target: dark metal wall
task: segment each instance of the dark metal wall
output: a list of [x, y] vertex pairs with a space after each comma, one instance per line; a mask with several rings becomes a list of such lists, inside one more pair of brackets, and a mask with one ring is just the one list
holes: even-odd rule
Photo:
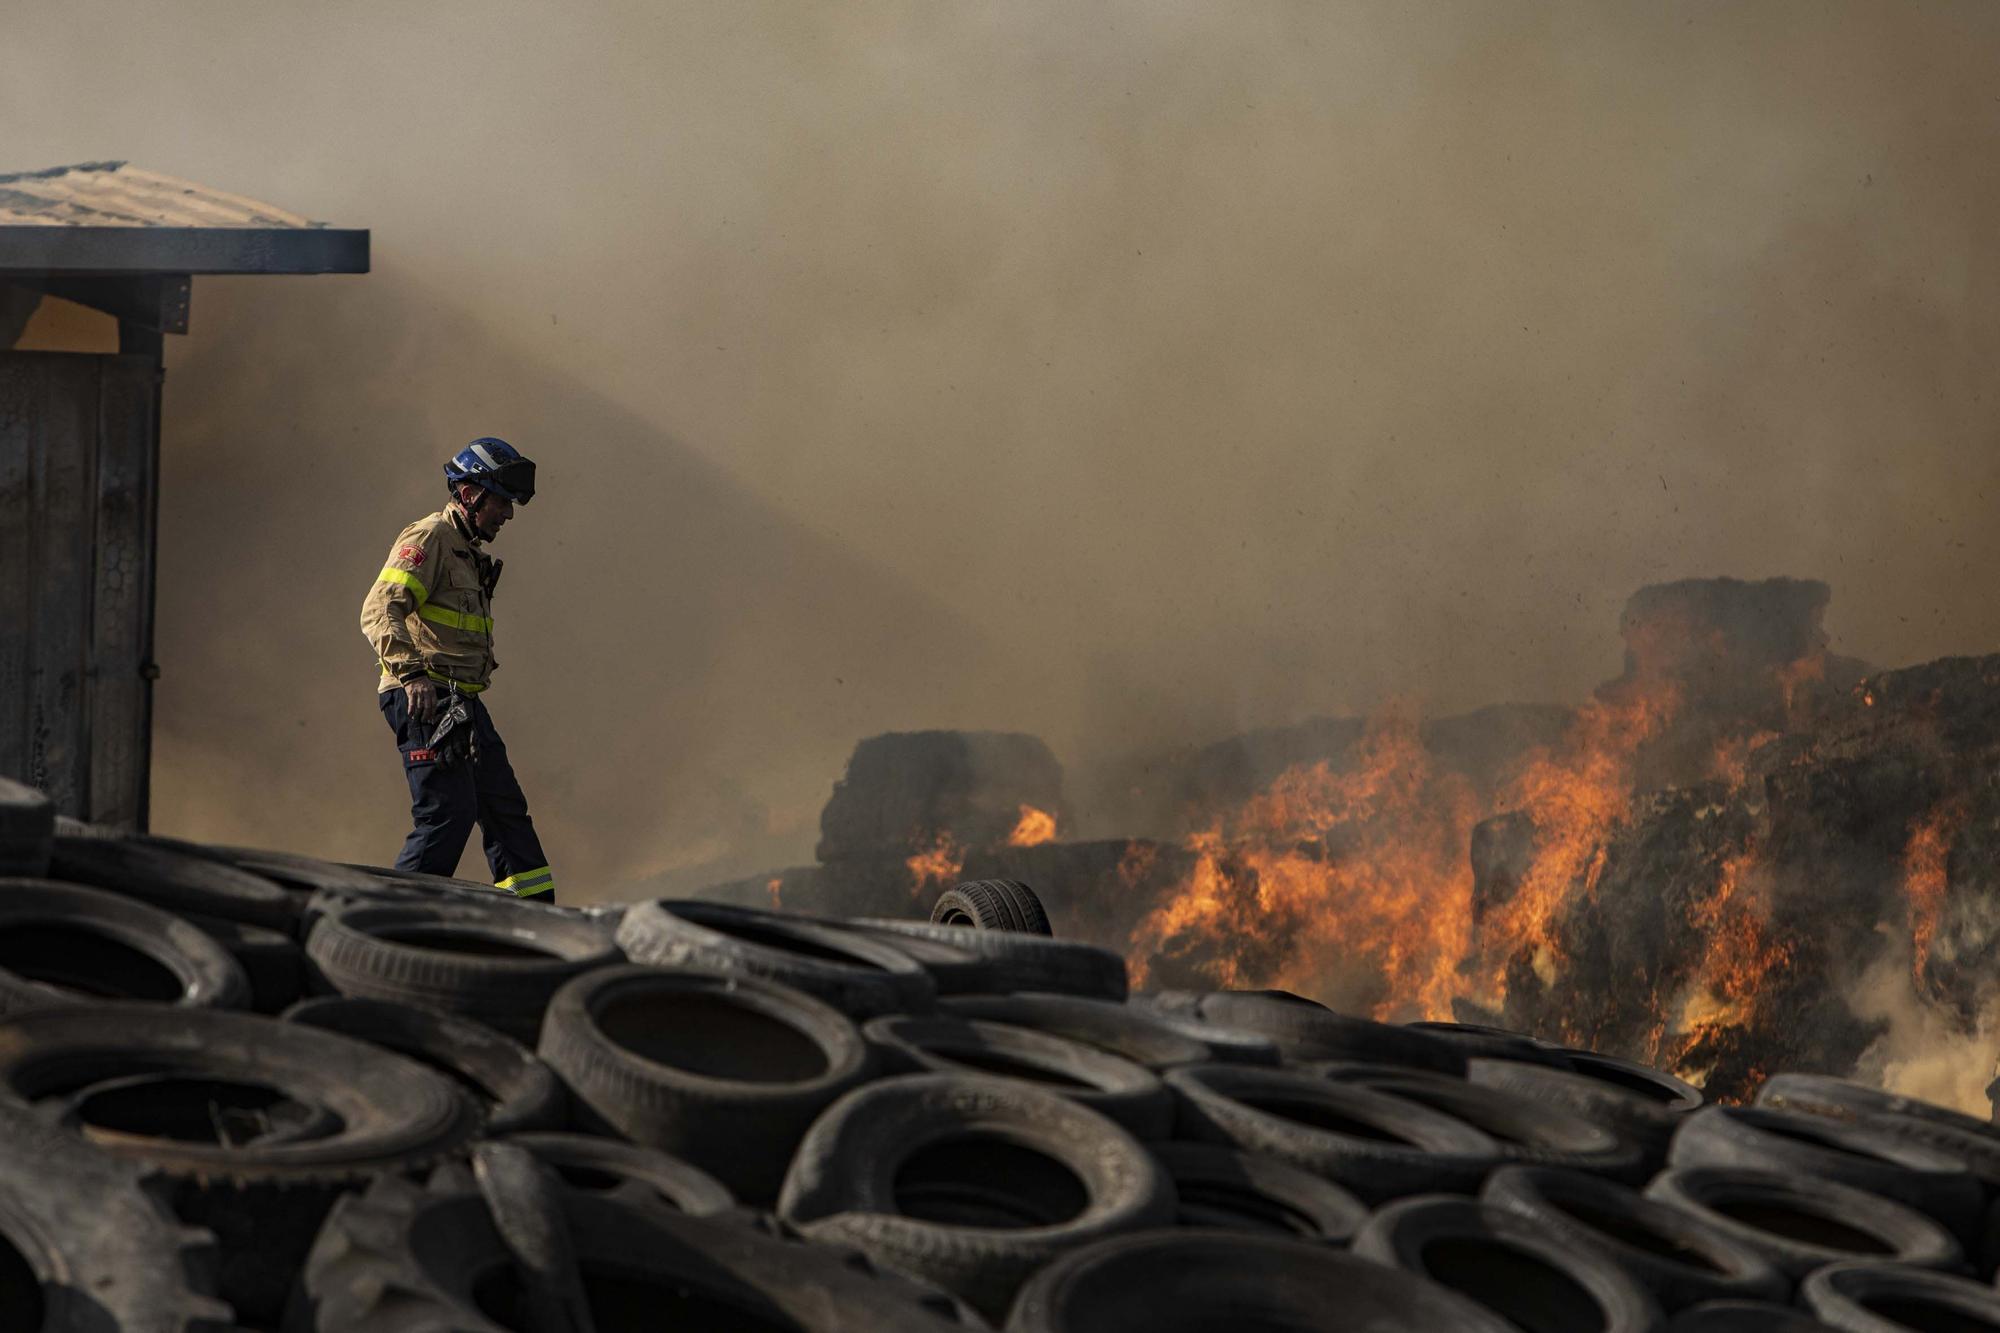
[[63, 814], [130, 827], [145, 827], [149, 765], [160, 364], [157, 353], [110, 355], [0, 351], [0, 775], [16, 776], [48, 791]]

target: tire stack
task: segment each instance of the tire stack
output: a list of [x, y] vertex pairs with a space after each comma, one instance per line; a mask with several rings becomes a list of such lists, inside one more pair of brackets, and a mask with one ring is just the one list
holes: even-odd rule
[[818, 920], [664, 899], [606, 912], [537, 906], [474, 885], [50, 823], [45, 810], [0, 811], [0, 860], [23, 872], [0, 883], [0, 1327], [48, 1330], [562, 1333], [689, 1328], [771, 1333], [1436, 1331], [1558, 1333], [2000, 1329], [2000, 1134], [1982, 1121], [1822, 1076], [1778, 1074], [1748, 1107], [1709, 1107], [1685, 1082], [1628, 1062], [1467, 1025], [1378, 1025], [1276, 991], [1130, 994], [1117, 956], [1053, 937], [1031, 891], [1004, 880], [958, 885], [930, 921]]

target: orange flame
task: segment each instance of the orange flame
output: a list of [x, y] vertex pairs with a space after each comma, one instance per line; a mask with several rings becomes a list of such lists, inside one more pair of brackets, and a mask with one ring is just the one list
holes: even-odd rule
[[771, 911], [782, 911], [781, 894], [782, 879], [777, 876], [771, 876], [767, 882], [766, 889], [769, 896]]
[[1057, 823], [1054, 815], [1028, 804], [1021, 804], [1019, 820], [1007, 839], [1007, 845], [1011, 847], [1033, 847], [1053, 841], [1057, 835]]
[[1777, 732], [1761, 730], [1747, 735], [1726, 738], [1719, 743], [1710, 762], [1710, 772], [1713, 777], [1727, 782], [1732, 789], [1741, 788], [1747, 780], [1749, 760], [1751, 753], [1779, 737]]
[[[1450, 1018], [1452, 996], [1465, 993], [1496, 1010], [1505, 1000], [1507, 963], [1525, 953], [1543, 984], [1553, 984], [1563, 958], [1553, 927], [1579, 885], [1593, 889], [1604, 839], [1629, 808], [1634, 753], [1665, 726], [1679, 705], [1674, 687], [1658, 682], [1584, 707], [1559, 751], [1534, 754], [1491, 807], [1482, 804], [1467, 779], [1438, 768], [1423, 743], [1412, 710], [1394, 706], [1369, 726], [1347, 771], [1323, 762], [1291, 768], [1246, 805], [1186, 840], [1195, 865], [1132, 934], [1129, 964], [1135, 986], [1145, 986], [1165, 960], [1189, 963], [1210, 986], [1281, 986], [1384, 1018]], [[1490, 813], [1526, 809], [1536, 834], [1534, 859], [1510, 899], [1488, 910], [1475, 931], [1468, 847], [1473, 826]]]
[[1903, 887], [1908, 906], [1912, 946], [1912, 977], [1921, 985], [1931, 955], [1932, 947], [1948, 884], [1948, 860], [1952, 844], [1968, 813], [1962, 799], [1943, 802], [1913, 822], [1903, 859]]
[[1367, 972], [1380, 973], [1379, 995], [1357, 997], [1381, 1014], [1400, 1009], [1448, 1015], [1456, 965], [1466, 952], [1470, 931], [1471, 871], [1464, 852], [1480, 810], [1465, 779], [1435, 770], [1411, 716], [1392, 711], [1365, 735], [1354, 771], [1337, 773], [1327, 762], [1293, 768], [1228, 819], [1186, 840], [1196, 862], [1186, 878], [1134, 933], [1131, 963], [1138, 985], [1146, 984], [1155, 954], [1198, 944], [1203, 954], [1200, 972], [1218, 986], [1268, 984], [1321, 994], [1365, 985]]
[[1482, 924], [1482, 934], [1499, 947], [1488, 946], [1481, 1002], [1496, 1010], [1505, 1000], [1505, 968], [1508, 958], [1526, 951], [1536, 976], [1545, 987], [1555, 984], [1564, 952], [1552, 929], [1580, 885], [1594, 894], [1606, 838], [1628, 813], [1633, 789], [1632, 762], [1640, 746], [1663, 730], [1679, 709], [1679, 692], [1672, 684], [1656, 684], [1647, 690], [1633, 690], [1616, 699], [1594, 699], [1581, 709], [1559, 754], [1537, 756], [1503, 796], [1502, 808], [1527, 810], [1537, 833], [1535, 859], [1513, 897]]
[[934, 882], [948, 885], [959, 879], [963, 866], [963, 853], [949, 833], [939, 833], [929, 849], [920, 851], [907, 858], [905, 862], [913, 878], [911, 893], [914, 897]]
[[1713, 891], [1689, 907], [1687, 920], [1706, 939], [1703, 955], [1695, 970], [1675, 1025], [1680, 1037], [1674, 1073], [1700, 1086], [1709, 1071], [1687, 1063], [1722, 1030], [1747, 1027], [1757, 1018], [1757, 1007], [1772, 975], [1792, 962], [1793, 942], [1770, 935], [1767, 907], [1752, 883], [1759, 864], [1755, 847], [1725, 859]]

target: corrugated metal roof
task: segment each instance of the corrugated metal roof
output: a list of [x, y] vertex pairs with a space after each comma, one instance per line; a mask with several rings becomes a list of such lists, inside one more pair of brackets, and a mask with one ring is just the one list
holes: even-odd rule
[[309, 229], [324, 225], [266, 204], [118, 162], [100, 162], [0, 175], [0, 226]]

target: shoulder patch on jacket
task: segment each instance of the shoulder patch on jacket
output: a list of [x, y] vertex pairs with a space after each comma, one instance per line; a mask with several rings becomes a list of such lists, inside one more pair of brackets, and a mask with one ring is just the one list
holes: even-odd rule
[[398, 562], [406, 563], [413, 568], [422, 566], [426, 558], [424, 550], [420, 545], [406, 544], [398, 548], [395, 558]]

